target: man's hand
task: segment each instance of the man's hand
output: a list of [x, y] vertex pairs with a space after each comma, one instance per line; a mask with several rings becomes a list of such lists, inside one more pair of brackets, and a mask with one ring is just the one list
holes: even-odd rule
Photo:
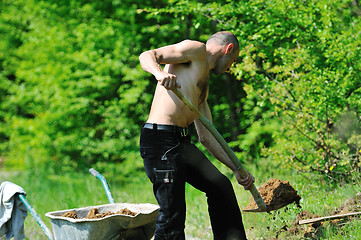
[[255, 181], [255, 179], [253, 175], [251, 174], [246, 170], [246, 171], [248, 174], [246, 178], [242, 178], [240, 175], [239, 171], [235, 171], [235, 175], [237, 180], [239, 184], [243, 186], [245, 190], [250, 190], [252, 185]]
[[162, 71], [155, 76], [158, 82], [168, 90], [170, 90], [174, 88], [175, 87], [180, 88], [180, 84], [179, 86], [176, 81], [177, 81], [177, 77], [175, 75]]

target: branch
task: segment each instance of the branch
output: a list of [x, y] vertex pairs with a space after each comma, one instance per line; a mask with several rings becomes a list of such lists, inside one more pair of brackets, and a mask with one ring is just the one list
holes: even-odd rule
[[[299, 108], [290, 103], [288, 103], [282, 99], [278, 97], [274, 94], [263, 84], [255, 78], [254, 77], [253, 75], [252, 78], [252, 79], [256, 81], [259, 85], [261, 85], [262, 88], [271, 96], [283, 103], [288, 107], [292, 109], [294, 109], [299, 112], [302, 112], [302, 109]], [[260, 95], [258, 95], [262, 98], [264, 98]]]
[[359, 6], [358, 0], [353, 0], [352, 4], [351, 2], [352, 6], [353, 6], [357, 9], [353, 11], [353, 12], [359, 16], [361, 16], [361, 10]]

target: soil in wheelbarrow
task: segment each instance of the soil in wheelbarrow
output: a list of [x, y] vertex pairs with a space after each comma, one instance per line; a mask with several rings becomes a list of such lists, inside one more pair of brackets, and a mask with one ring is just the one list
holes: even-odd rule
[[[288, 181], [283, 181], [278, 179], [272, 178], [266, 183], [262, 186], [258, 188], [258, 190], [265, 203], [268, 207], [269, 211], [276, 210], [285, 206], [292, 203], [296, 203], [300, 208], [299, 202], [301, 198], [297, 193], [297, 191], [290, 185]], [[249, 205], [244, 208], [244, 210], [259, 209], [252, 196]]]
[[[134, 216], [138, 213], [133, 212], [126, 208], [122, 209], [114, 213], [109, 211], [104, 213], [99, 213], [99, 210], [96, 208], [92, 208], [84, 218], [85, 219], [96, 219], [103, 218], [107, 216], [118, 214], [133, 216]], [[62, 217], [67, 217], [75, 219], [79, 219], [75, 211], [69, 211], [62, 215]]]

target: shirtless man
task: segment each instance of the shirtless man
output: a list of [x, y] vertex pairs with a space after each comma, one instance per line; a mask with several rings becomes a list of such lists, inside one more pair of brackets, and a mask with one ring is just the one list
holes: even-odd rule
[[[243, 185], [245, 189], [249, 189], [254, 181], [254, 177], [250, 174], [243, 180], [236, 168], [210, 132], [205, 128], [197, 117], [171, 90], [176, 87], [189, 99], [208, 120], [212, 121], [210, 108], [207, 103], [208, 91], [209, 72], [220, 74], [226, 72], [237, 59], [239, 52], [239, 44], [237, 38], [230, 32], [218, 32], [210, 37], [206, 44], [197, 41], [185, 40], [179, 43], [144, 52], [139, 57], [142, 68], [153, 75], [158, 81], [148, 120], [142, 128], [140, 143], [140, 151], [147, 175], [153, 184], [153, 191], [160, 207], [155, 232], [155, 240], [172, 240], [185, 239], [184, 228], [186, 211], [185, 198], [185, 182], [206, 193], [214, 239], [221, 240], [246, 239], [240, 210], [231, 183], [228, 178], [223, 175], [191, 141], [186, 128], [194, 122], [200, 141], [213, 156], [231, 169], [234, 173], [239, 184]], [[160, 65], [165, 64], [164, 70]]]

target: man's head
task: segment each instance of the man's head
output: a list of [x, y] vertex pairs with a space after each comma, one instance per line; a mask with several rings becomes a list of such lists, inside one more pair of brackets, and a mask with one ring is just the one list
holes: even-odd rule
[[217, 61], [214, 68], [211, 70], [216, 74], [220, 74], [225, 72], [228, 71], [232, 64], [237, 60], [239, 52], [239, 43], [235, 35], [227, 31], [221, 31], [211, 35], [207, 42], [207, 45], [214, 44], [216, 44], [222, 47], [222, 54], [223, 54]]

